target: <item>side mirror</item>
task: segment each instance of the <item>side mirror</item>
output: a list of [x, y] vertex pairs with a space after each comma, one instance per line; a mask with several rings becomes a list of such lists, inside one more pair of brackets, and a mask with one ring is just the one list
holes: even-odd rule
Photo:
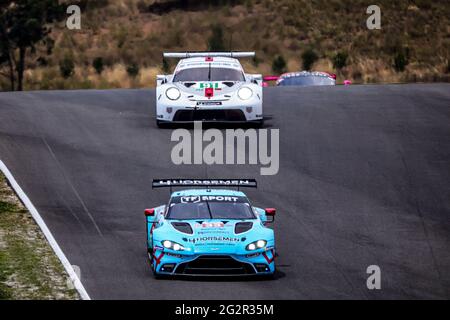
[[264, 82], [267, 82], [276, 81], [280, 78], [277, 76], [264, 76], [263, 79]]
[[144, 214], [146, 217], [153, 216], [154, 216], [155, 212], [155, 210], [153, 209], [145, 209]]
[[271, 217], [271, 220], [267, 220], [266, 223], [273, 223], [275, 220], [276, 209], [272, 208], [266, 208], [265, 210], [265, 214], [267, 218], [270, 217]]
[[157, 85], [158, 86], [166, 83], [167, 81], [166, 75], [157, 75], [156, 81]]

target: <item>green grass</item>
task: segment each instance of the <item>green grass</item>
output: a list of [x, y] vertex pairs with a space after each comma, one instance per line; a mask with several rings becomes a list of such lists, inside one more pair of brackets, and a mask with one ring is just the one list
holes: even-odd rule
[[29, 213], [17, 199], [6, 183], [4, 176], [0, 174], [0, 299], [78, 299], [78, 293], [67, 285], [67, 276], [64, 269]]

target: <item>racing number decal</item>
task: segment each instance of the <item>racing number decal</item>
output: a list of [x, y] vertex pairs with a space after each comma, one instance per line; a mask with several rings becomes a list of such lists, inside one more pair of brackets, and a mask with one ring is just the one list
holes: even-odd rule
[[217, 89], [215, 90], [219, 89], [219, 83], [215, 82], [217, 83], [200, 83], [200, 89], [207, 89], [205, 88]]

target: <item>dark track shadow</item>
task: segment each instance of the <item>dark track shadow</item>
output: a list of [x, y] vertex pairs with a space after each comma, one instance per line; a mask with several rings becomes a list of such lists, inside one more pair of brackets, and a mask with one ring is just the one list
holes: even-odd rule
[[[255, 123], [242, 123], [222, 122], [224, 123], [218, 122], [210, 122], [202, 123], [202, 129], [211, 129], [213, 128], [222, 130], [225, 129], [248, 129], [252, 128], [257, 129], [271, 128], [273, 124], [271, 124], [266, 121], [274, 119], [270, 115], [268, 116], [264, 116], [264, 123], [262, 126]], [[158, 129], [176, 129], [181, 128], [190, 130], [194, 129], [194, 123], [163, 123]]]
[[273, 276], [190, 276], [192, 275], [186, 276], [181, 275], [169, 276], [165, 276], [158, 279], [159, 280], [177, 280], [189, 282], [252, 282], [271, 281], [275, 281], [286, 277], [286, 274], [281, 271], [277, 270]]

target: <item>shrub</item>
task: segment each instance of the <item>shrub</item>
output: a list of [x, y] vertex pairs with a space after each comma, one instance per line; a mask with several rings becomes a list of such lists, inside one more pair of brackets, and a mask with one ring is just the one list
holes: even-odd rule
[[208, 40], [208, 49], [211, 51], [216, 51], [220, 52], [221, 51], [225, 51], [223, 31], [222, 27], [220, 25], [216, 25], [212, 27], [212, 33]]
[[126, 69], [127, 72], [130, 77], [135, 78], [139, 73], [139, 66], [135, 63], [131, 63], [133, 64], [128, 65]]
[[101, 74], [104, 68], [104, 64], [103, 59], [102, 57], [96, 57], [93, 61], [92, 65], [96, 71], [98, 73], [96, 74]]
[[403, 72], [409, 63], [407, 56], [402, 52], [398, 52], [394, 58], [394, 67], [397, 72]]
[[165, 74], [171, 73], [170, 72], [170, 66], [166, 59], [163, 58], [162, 65], [162, 69]]
[[287, 65], [285, 60], [282, 55], [278, 55], [278, 56], [274, 58], [272, 65], [272, 70], [277, 74], [281, 74], [286, 72], [286, 67]]
[[67, 79], [67, 78], [71, 77], [74, 73], [75, 66], [72, 58], [68, 56], [66, 56], [59, 62], [59, 66], [60, 72], [63, 78]]
[[140, 13], [144, 13], [148, 11], [149, 9], [149, 5], [146, 1], [142, 0], [139, 0], [136, 5], [137, 5], [137, 8]]
[[338, 52], [333, 58], [333, 67], [338, 70], [340, 70], [344, 68], [347, 64], [348, 54], [344, 52]]
[[304, 51], [302, 55], [303, 67], [304, 70], [311, 70], [311, 69], [314, 64], [318, 59], [318, 56], [313, 49], [308, 49]]

